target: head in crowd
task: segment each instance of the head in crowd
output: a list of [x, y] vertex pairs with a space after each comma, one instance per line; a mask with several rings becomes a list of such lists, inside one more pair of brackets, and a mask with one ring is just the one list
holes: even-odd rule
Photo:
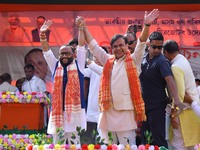
[[76, 56], [75, 52], [75, 48], [69, 45], [64, 45], [60, 47], [59, 52], [59, 60], [62, 66], [65, 67], [72, 63], [74, 59]]
[[74, 58], [75, 56], [75, 59], [77, 55], [76, 51], [76, 47], [78, 46], [78, 40], [79, 39], [75, 38], [71, 40], [70, 40], [68, 44], [68, 45], [72, 46], [75, 50]]
[[8, 19], [9, 24], [12, 29], [16, 29], [19, 25], [20, 21], [19, 16], [16, 14], [11, 14]]
[[160, 32], [154, 31], [154, 32], [150, 34], [149, 39], [148, 47], [150, 48], [148, 48], [149, 52], [149, 58], [151, 58], [155, 56], [158, 56], [162, 51], [164, 38], [162, 34]]
[[45, 17], [43, 16], [38, 16], [36, 20], [37, 25], [38, 29], [40, 29], [44, 23], [45, 21]]
[[173, 59], [175, 55], [177, 55], [178, 52], [179, 54], [179, 47], [176, 41], [172, 40], [167, 40], [163, 45], [163, 52], [166, 58], [171, 61]]
[[195, 80], [196, 86], [200, 86], [200, 79], [196, 78]]
[[21, 93], [22, 90], [22, 85], [24, 82], [26, 78], [21, 78], [16, 81], [16, 86]]
[[27, 80], [31, 80], [35, 73], [35, 69], [33, 65], [31, 64], [27, 64], [24, 66], [24, 70], [26, 77]]
[[128, 43], [128, 48], [132, 54], [134, 52], [137, 42], [136, 34], [132, 32], [127, 32], [125, 35], [126, 39], [127, 37]]
[[126, 37], [120, 34], [117, 34], [113, 36], [111, 40], [110, 44], [112, 48], [112, 53], [115, 55], [116, 59], [119, 59], [123, 57], [128, 51], [128, 41]]
[[78, 39], [77, 38], [73, 38], [75, 39], [70, 40], [68, 44], [69, 45], [73, 47], [74, 48], [76, 48], [78, 45]]
[[35, 48], [31, 49], [25, 56], [25, 59], [24, 60], [25, 64], [32, 64], [34, 66], [35, 70], [35, 75], [43, 80], [45, 80], [46, 75], [47, 77], [48, 70], [48, 66], [44, 57], [41, 49], [37, 48]]
[[11, 75], [9, 73], [5, 73], [3, 74], [2, 75], [2, 84], [4, 82], [8, 82], [10, 85], [12, 80], [11, 78]]

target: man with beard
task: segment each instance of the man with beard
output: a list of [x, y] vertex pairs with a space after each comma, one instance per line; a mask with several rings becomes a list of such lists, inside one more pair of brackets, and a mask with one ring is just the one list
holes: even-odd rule
[[[48, 29], [51, 26], [52, 22], [48, 20], [48, 21], [44, 23], [40, 30], [40, 39], [43, 50], [44, 56], [51, 72], [53, 76], [52, 109], [49, 121], [48, 128], [47, 132], [53, 135], [53, 141], [56, 145], [60, 140], [64, 140], [68, 139], [68, 143], [72, 141], [76, 144], [79, 142], [80, 144], [80, 139], [78, 136], [76, 129], [77, 127], [81, 127], [81, 129], [86, 129], [85, 101], [84, 96], [84, 75], [83, 75], [85, 64], [85, 59], [86, 53], [84, 45], [84, 40], [81, 40], [81, 37], [79, 37], [79, 46], [77, 46], [77, 56], [75, 60], [75, 50], [72, 46], [68, 45], [64, 45], [60, 47], [58, 55], [58, 60], [54, 55], [49, 46], [45, 33]], [[61, 138], [59, 135], [59, 132], [55, 131], [59, 128], [64, 132], [64, 137]], [[73, 134], [77, 137], [74, 139], [71, 138]]]

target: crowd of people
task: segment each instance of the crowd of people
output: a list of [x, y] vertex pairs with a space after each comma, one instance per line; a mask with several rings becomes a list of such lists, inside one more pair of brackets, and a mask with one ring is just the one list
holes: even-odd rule
[[[67, 142], [79, 143], [80, 141], [76, 127], [79, 126], [83, 129], [89, 130], [90, 127], [88, 122], [95, 123], [95, 127], [106, 144], [110, 141], [108, 133], [112, 132], [113, 143], [128, 144], [146, 144], [149, 137], [146, 137], [146, 131], [152, 134], [150, 144], [161, 146], [171, 149], [178, 150], [189, 150], [194, 149], [194, 145], [200, 143], [200, 96], [198, 92], [199, 87], [198, 78], [196, 81], [190, 65], [186, 58], [179, 53], [179, 47], [176, 41], [172, 40], [165, 41], [163, 36], [160, 32], [154, 31], [149, 35], [151, 24], [159, 15], [159, 9], [154, 9], [149, 13], [145, 12], [143, 21], [144, 25], [139, 37], [136, 36], [137, 29], [133, 25], [129, 25], [125, 34], [115, 34], [110, 41], [112, 52], [108, 51], [105, 47], [99, 46], [92, 34], [87, 27], [87, 24], [83, 17], [79, 16], [75, 19], [75, 23], [78, 29], [78, 38], [70, 41], [59, 48], [58, 57], [53, 53], [49, 44], [49, 27], [54, 23], [50, 20], [46, 20], [41, 16], [38, 17], [38, 28], [34, 32], [38, 32], [37, 41], [40, 41], [42, 49], [32, 49], [26, 56], [24, 70], [26, 76], [18, 81], [15, 87], [11, 85], [11, 77], [4, 74], [1, 77], [0, 92], [3, 87], [7, 87], [3, 90], [22, 91], [34, 91], [47, 92], [45, 80], [47, 70], [43, 70], [35, 61], [30, 54], [41, 55], [43, 61], [42, 65], [49, 69], [52, 75], [52, 88], [50, 93], [52, 104], [48, 124], [47, 133], [53, 135], [53, 140], [54, 144], [61, 140], [57, 132], [57, 128], [62, 128], [65, 134], [63, 138]], [[87, 56], [88, 49], [92, 55], [92, 59], [88, 59]], [[89, 79], [89, 85], [86, 79]], [[75, 138], [71, 137], [76, 134]], [[168, 136], [169, 132], [171, 136]]]

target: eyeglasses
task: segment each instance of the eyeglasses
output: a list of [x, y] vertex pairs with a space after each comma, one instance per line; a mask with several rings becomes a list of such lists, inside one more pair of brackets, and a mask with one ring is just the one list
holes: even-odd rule
[[69, 56], [73, 54], [72, 52], [61, 52], [60, 55], [62, 56], [67, 55], [65, 56]]
[[159, 48], [157, 49], [162, 49], [163, 47], [163, 45], [158, 46], [154, 45], [152, 45], [150, 46], [154, 49]]
[[137, 40], [131, 40], [133, 41], [128, 41], [128, 45], [134, 44], [133, 43]]

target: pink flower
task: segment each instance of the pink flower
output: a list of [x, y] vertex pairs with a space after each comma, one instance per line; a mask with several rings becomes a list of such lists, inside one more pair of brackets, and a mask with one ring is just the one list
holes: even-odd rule
[[138, 148], [138, 150], [145, 150], [145, 146], [143, 145], [139, 145]]

